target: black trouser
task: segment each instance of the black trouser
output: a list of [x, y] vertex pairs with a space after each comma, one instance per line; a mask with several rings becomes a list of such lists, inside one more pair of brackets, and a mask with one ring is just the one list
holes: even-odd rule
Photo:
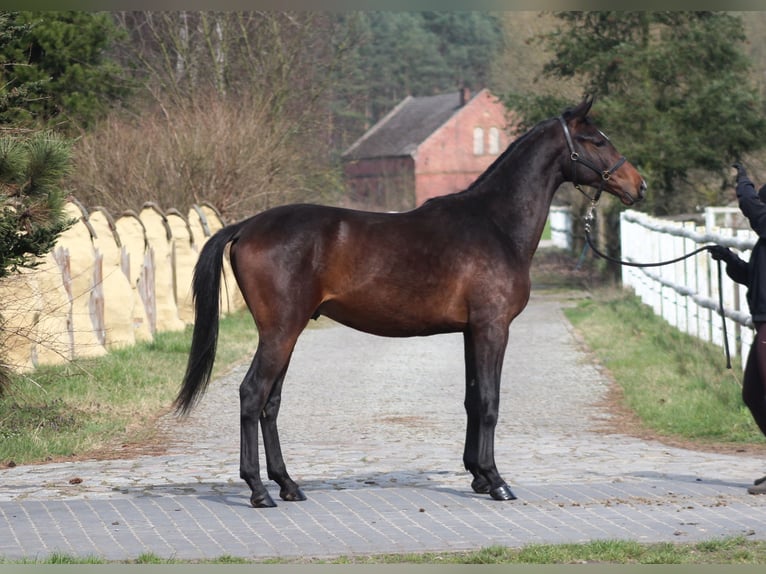
[[761, 323], [755, 323], [756, 332], [755, 337], [749, 352], [743, 379], [742, 397], [746, 405], [750, 410], [755, 421], [762, 433], [766, 436], [766, 322]]

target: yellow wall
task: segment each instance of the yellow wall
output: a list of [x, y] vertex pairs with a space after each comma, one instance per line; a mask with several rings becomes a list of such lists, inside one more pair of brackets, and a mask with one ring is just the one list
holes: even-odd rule
[[[67, 214], [78, 221], [60, 237], [55, 248], [41, 262], [41, 266], [0, 279], [0, 297], [3, 302], [2, 314], [5, 323], [0, 342], [10, 367], [18, 371], [30, 370], [41, 364], [59, 363], [77, 357], [99, 356], [112, 349], [152, 339], [155, 332], [183, 329], [194, 321], [190, 289], [194, 266], [200, 249], [210, 235], [224, 225], [216, 209], [209, 206], [194, 206], [186, 217], [175, 210], [162, 211], [156, 204], [146, 204], [140, 214], [126, 212], [116, 219], [101, 207], [89, 212], [75, 200], [66, 205]], [[227, 289], [222, 296], [224, 313], [243, 308], [244, 304], [226, 260]]]

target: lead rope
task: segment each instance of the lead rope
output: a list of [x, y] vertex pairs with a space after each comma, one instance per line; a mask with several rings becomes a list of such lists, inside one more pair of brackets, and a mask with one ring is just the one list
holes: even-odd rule
[[[621, 260], [605, 254], [598, 250], [593, 241], [591, 235], [591, 225], [595, 218], [594, 211], [597, 200], [591, 200], [591, 205], [584, 219], [585, 223], [585, 237], [587, 244], [596, 255], [606, 260], [625, 266], [629, 266], [642, 268], [647, 267], [654, 267], [667, 265], [684, 260], [704, 251], [710, 252], [712, 245], [704, 246], [682, 256], [669, 260], [659, 262], [645, 263], [641, 263]], [[722, 320], [722, 327], [726, 360], [726, 368], [731, 370], [731, 359], [727, 333], [726, 320], [724, 308], [722, 285], [722, 269], [721, 260], [717, 260], [719, 307], [719, 314]]]

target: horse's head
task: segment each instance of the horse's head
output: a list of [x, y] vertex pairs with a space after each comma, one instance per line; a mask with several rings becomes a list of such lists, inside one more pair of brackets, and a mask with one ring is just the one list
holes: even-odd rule
[[578, 106], [566, 110], [559, 119], [566, 139], [569, 154], [568, 167], [564, 169], [565, 178], [577, 186], [588, 185], [598, 190], [594, 199], [597, 201], [602, 191], [606, 191], [617, 197], [626, 205], [632, 205], [643, 199], [646, 191], [646, 182], [637, 171], [617, 150], [603, 132], [598, 129], [587, 115], [593, 103], [593, 98], [585, 98]]

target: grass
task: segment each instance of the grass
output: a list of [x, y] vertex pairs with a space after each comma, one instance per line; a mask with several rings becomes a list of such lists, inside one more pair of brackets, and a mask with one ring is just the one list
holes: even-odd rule
[[546, 219], [546, 221], [542, 236], [541, 237], [542, 240], [550, 240], [552, 237], [552, 231], [550, 221], [549, 219]]
[[652, 310], [629, 292], [622, 290], [599, 290], [590, 298], [582, 300], [573, 308], [566, 309], [565, 313], [597, 358], [608, 370], [621, 389], [625, 405], [638, 416], [644, 426], [660, 434], [685, 439], [729, 443], [763, 443], [763, 438], [741, 398], [741, 365], [734, 359], [731, 371], [725, 368], [725, 358], [721, 348], [680, 332], [653, 314]]
[[[579, 544], [563, 544], [557, 545], [533, 544], [517, 549], [498, 546], [492, 546], [469, 552], [407, 554], [390, 554], [374, 556], [344, 556], [327, 560], [266, 560], [264, 564], [378, 564], [454, 564], [486, 565], [497, 564], [763, 564], [766, 560], [766, 542], [748, 540], [741, 536], [695, 543], [679, 544], [670, 542], [646, 544], [630, 541], [600, 540]], [[108, 562], [94, 556], [78, 557], [57, 553], [41, 559], [31, 559], [13, 562], [27, 564], [104, 564]], [[129, 562], [133, 564], [187, 564], [193, 561], [163, 558], [147, 552]], [[209, 564], [249, 564], [253, 561], [228, 555], [201, 562]]]
[[[159, 333], [153, 341], [114, 351], [103, 357], [76, 361], [66, 365], [42, 367], [27, 375], [14, 375], [7, 392], [0, 399], [0, 464], [21, 464], [69, 458], [97, 453], [117, 452], [126, 445], [150, 441], [153, 435], [154, 421], [168, 410], [178, 390], [186, 365], [191, 333], [187, 331]], [[249, 313], [236, 313], [222, 319], [215, 375], [252, 354], [256, 341], [256, 332]]]
[[722, 563], [759, 564], [766, 561], [766, 542], [747, 541], [743, 536], [691, 544], [658, 543], [642, 544], [632, 541], [600, 540], [579, 544], [562, 544], [558, 545], [534, 544], [516, 549], [499, 546], [491, 546], [474, 552], [445, 554], [437, 553], [414, 555], [391, 555], [362, 558], [340, 558], [336, 563], [398, 563], [423, 564], [427, 563], [454, 564], [572, 564], [595, 563], [632, 564], [681, 564]]

